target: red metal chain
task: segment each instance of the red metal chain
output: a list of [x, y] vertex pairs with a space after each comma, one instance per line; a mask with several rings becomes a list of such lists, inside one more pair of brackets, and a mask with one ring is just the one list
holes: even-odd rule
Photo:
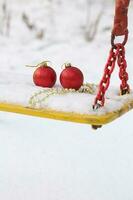
[[[125, 57], [125, 49], [124, 45], [125, 45], [128, 39], [128, 8], [130, 1], [131, 0], [117, 0], [115, 1], [116, 5], [114, 22], [114, 26], [112, 32], [111, 41], [112, 47], [110, 51], [109, 57], [105, 66], [104, 73], [104, 74], [101, 81], [99, 85], [99, 89], [93, 106], [93, 109], [96, 109], [100, 107], [104, 106], [105, 100], [105, 94], [110, 84], [110, 79], [111, 75], [113, 72], [115, 67], [116, 61], [117, 59], [117, 63], [119, 67], [119, 77], [121, 81], [120, 88], [121, 92], [121, 96], [122, 95], [129, 93], [130, 93], [130, 88], [128, 84], [128, 74], [126, 70], [127, 66], [127, 63]], [[124, 36], [124, 39], [122, 43], [118, 44], [115, 43], [115, 37], [118, 36]]]
[[94, 102], [93, 109], [96, 109], [100, 107], [103, 107], [105, 102], [105, 94], [110, 84], [110, 79], [115, 67], [116, 62], [116, 58], [120, 70], [119, 75], [121, 82], [122, 82], [120, 86], [121, 92], [122, 95], [126, 94], [130, 92], [130, 89], [128, 83], [127, 84], [128, 78], [128, 73], [126, 72], [127, 64], [125, 58], [125, 49], [123, 44], [114, 44], [116, 45], [112, 47], [110, 51], [109, 57], [105, 66], [104, 73], [104, 74], [101, 81], [99, 85], [99, 89], [96, 97]]
[[109, 57], [105, 66], [104, 73], [104, 74], [101, 81], [99, 85], [99, 89], [96, 97], [95, 100], [93, 107], [95, 109], [99, 108], [100, 107], [104, 106], [105, 100], [105, 93], [109, 86], [110, 82], [110, 78], [115, 66], [116, 61], [117, 53], [118, 52], [115, 47], [112, 47], [109, 54]]
[[125, 49], [124, 45], [120, 44], [117, 44], [118, 52], [117, 65], [118, 63], [119, 69], [119, 77], [121, 81], [121, 83], [120, 87], [121, 93], [122, 95], [130, 93], [130, 88], [128, 82], [128, 74], [126, 70], [127, 66], [127, 63], [125, 57]]

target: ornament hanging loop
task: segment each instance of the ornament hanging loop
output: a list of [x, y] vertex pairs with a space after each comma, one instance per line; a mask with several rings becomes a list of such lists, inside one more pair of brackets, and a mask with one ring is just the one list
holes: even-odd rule
[[61, 67], [63, 69], [68, 68], [66, 67], [71, 67], [73, 65], [69, 62], [65, 62]]
[[[111, 38], [111, 44], [112, 48], [116, 49], [117, 47], [117, 43], [115, 43], [116, 36], [112, 33]], [[128, 29], [125, 33], [123, 41], [121, 44], [124, 46], [125, 46], [128, 40]]]
[[51, 61], [47, 60], [45, 61], [38, 63], [40, 64], [34, 65], [26, 65], [24, 66], [34, 68], [37, 67], [44, 66], [48, 66], [48, 64], [52, 64]]

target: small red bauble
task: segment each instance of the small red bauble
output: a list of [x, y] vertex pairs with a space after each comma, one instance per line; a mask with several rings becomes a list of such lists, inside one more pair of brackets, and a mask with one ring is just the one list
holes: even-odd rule
[[35, 71], [33, 75], [33, 80], [35, 84], [36, 85], [38, 86], [51, 88], [55, 85], [56, 79], [56, 71], [55, 73], [54, 69], [47, 65], [47, 62], [43, 62], [36, 67], [38, 67]]
[[73, 66], [69, 63], [65, 65], [65, 69], [62, 72], [60, 76], [60, 82], [63, 88], [69, 89], [73, 89], [78, 90], [83, 84], [84, 78], [83, 74], [80, 69], [77, 69], [79, 68]]

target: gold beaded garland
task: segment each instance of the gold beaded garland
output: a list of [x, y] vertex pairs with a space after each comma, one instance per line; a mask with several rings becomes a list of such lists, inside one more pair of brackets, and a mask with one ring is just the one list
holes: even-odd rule
[[45, 89], [38, 92], [34, 93], [33, 97], [32, 95], [29, 101], [29, 106], [33, 108], [41, 107], [39, 106], [44, 102], [51, 96], [60, 95], [64, 95], [70, 93], [85, 93], [94, 94], [96, 90], [97, 86], [94, 84], [87, 83], [82, 86], [81, 87], [79, 90], [71, 89], [57, 88], [59, 87], [55, 88]]

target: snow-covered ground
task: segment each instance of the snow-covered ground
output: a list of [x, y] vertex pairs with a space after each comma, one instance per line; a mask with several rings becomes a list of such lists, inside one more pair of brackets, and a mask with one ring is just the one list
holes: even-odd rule
[[[131, 111], [123, 117], [95, 132], [89, 127], [85, 125], [56, 121], [0, 112], [0, 198], [4, 200], [14, 199], [29, 200], [43, 199], [50, 200], [107, 200], [133, 200], [133, 194], [132, 188], [133, 182], [133, 163], [132, 154], [133, 150], [132, 143], [133, 135], [132, 126], [133, 112]], [[0, 59], [1, 63], [0, 74], [0, 83], [1, 93], [0, 98], [5, 97], [8, 92], [10, 93], [10, 99], [16, 99], [17, 102], [22, 100], [23, 94], [16, 87], [25, 85], [24, 91], [29, 99], [29, 95], [28, 91], [34, 92], [34, 86], [32, 82], [32, 76], [33, 70], [25, 68], [25, 64], [36, 64], [44, 60], [51, 60], [58, 75], [62, 71], [61, 66], [64, 62], [69, 61], [80, 68], [85, 75], [85, 82], [91, 82], [98, 83], [103, 71], [103, 68], [107, 58], [110, 46], [110, 27], [112, 24], [113, 8], [112, 3], [108, 2], [104, 4], [106, 8], [103, 13], [96, 37], [93, 42], [87, 42], [85, 38], [87, 15], [87, 11], [91, 14], [92, 20], [102, 8], [101, 1], [92, 1], [94, 6], [90, 9], [87, 5], [87, 0], [64, 0], [44, 1], [40, 0], [30, 1], [26, 1], [12, 0], [8, 7], [11, 14], [11, 25], [10, 38], [4, 35], [0, 35]], [[133, 16], [131, 4], [130, 17], [130, 35], [129, 42], [127, 46], [127, 52], [128, 68], [130, 79], [129, 84], [133, 87], [132, 51], [133, 45], [133, 28], [131, 22]], [[22, 19], [22, 13], [28, 13], [30, 23], [35, 24], [36, 28], [32, 31], [28, 29]], [[112, 78], [112, 85], [119, 86], [119, 80], [117, 77], [118, 69], [116, 69]], [[38, 31], [44, 29], [44, 36], [41, 40], [37, 38]]]

